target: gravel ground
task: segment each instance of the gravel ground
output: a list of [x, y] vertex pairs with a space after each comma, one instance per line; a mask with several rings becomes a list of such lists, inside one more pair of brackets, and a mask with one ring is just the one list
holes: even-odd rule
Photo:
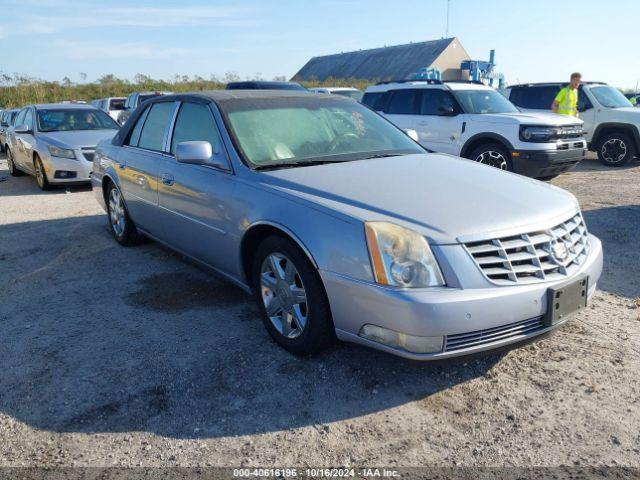
[[[11, 178], [0, 182], [0, 466], [275, 466], [381, 465], [396, 466], [611, 465], [640, 466], [640, 281], [637, 239], [640, 228], [640, 163], [625, 169], [606, 169], [591, 159], [553, 182], [579, 197], [590, 230], [604, 240], [605, 270], [592, 304], [556, 334], [516, 350], [463, 361], [433, 364], [412, 362], [344, 343], [319, 356], [298, 360], [270, 342], [250, 298], [240, 290], [209, 275], [152, 242], [130, 249], [118, 247], [107, 232], [105, 216], [86, 187], [40, 193], [31, 177]], [[6, 177], [6, 162], [0, 159], [0, 177]]]

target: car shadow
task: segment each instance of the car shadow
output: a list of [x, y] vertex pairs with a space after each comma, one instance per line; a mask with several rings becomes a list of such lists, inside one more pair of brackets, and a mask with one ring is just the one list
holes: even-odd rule
[[602, 275], [597, 287], [602, 290], [631, 298], [640, 297], [640, 261], [638, 253], [637, 238], [640, 231], [640, 204], [638, 205], [622, 205], [583, 211], [585, 221], [590, 233], [594, 234], [602, 241], [604, 254], [604, 266]]
[[[320, 355], [304, 358], [294, 357], [270, 341], [251, 297], [242, 290], [197, 267], [151, 241], [133, 248], [122, 248], [113, 241], [107, 229], [104, 214], [56, 220], [0, 225], [0, 359], [0, 411], [34, 428], [48, 431], [93, 433], [143, 431], [174, 438], [206, 438], [256, 434], [311, 426], [325, 432], [332, 422], [365, 416], [415, 401], [425, 409], [450, 387], [486, 376], [505, 354], [497, 353], [454, 361], [434, 363], [413, 362], [354, 345], [338, 344]], [[637, 259], [633, 256], [634, 234], [640, 227], [640, 206], [623, 206], [583, 212], [590, 230], [602, 239], [605, 250], [605, 270], [599, 288], [621, 295], [638, 296]]]
[[92, 189], [89, 183], [62, 185], [54, 185], [51, 190], [44, 191], [40, 190], [34, 177], [26, 174], [21, 176], [15, 177], [10, 175], [6, 161], [6, 156], [0, 153], [0, 197], [32, 195], [54, 195], [71, 193], [86, 192]]
[[611, 167], [603, 165], [597, 158], [594, 153], [581, 161], [571, 172], [580, 172], [582, 171], [587, 172], [600, 171], [604, 172], [621, 171], [636, 168], [640, 166], [640, 158], [635, 158], [628, 164], [624, 166], [618, 167]]
[[[111, 238], [103, 215], [0, 226], [0, 359], [0, 411], [36, 429], [60, 432], [125, 432], [142, 430], [173, 438], [197, 438], [244, 435], [312, 426], [324, 429], [332, 422], [366, 415], [430, 397], [453, 386], [484, 375], [504, 356], [503, 352], [460, 361], [417, 363], [354, 345], [338, 344], [320, 355], [298, 359], [271, 342], [249, 294], [202, 270], [152, 242], [132, 248], [121, 248]], [[20, 239], [20, 248], [11, 247]]]

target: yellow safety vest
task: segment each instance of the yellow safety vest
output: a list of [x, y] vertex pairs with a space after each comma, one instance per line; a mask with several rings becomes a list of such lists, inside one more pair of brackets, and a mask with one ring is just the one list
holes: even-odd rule
[[559, 104], [557, 112], [559, 114], [574, 116], [577, 116], [578, 91], [573, 89], [569, 85], [560, 90], [555, 99]]

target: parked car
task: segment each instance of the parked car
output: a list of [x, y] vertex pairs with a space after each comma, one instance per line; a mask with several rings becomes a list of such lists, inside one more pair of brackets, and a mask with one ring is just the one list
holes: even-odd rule
[[136, 92], [132, 93], [126, 98], [124, 108], [118, 112], [116, 120], [122, 126], [128, 119], [133, 111], [140, 105], [146, 101], [156, 97], [171, 94], [172, 92], [153, 91], [155, 92]]
[[[596, 82], [585, 82], [579, 88], [578, 104], [579, 118], [584, 121], [585, 136], [589, 150], [597, 152], [598, 157], [603, 165], [617, 167], [627, 165], [640, 151], [640, 110], [634, 108], [630, 101], [617, 89], [604, 83]], [[549, 110], [557, 93], [567, 83], [556, 82], [518, 85], [512, 86], [506, 89], [506, 96], [517, 106], [526, 112]]]
[[242, 81], [238, 82], [231, 82], [226, 85], [227, 90], [247, 89], [254, 90], [258, 89], [281, 90], [288, 90], [307, 91], [303, 86], [298, 83], [294, 82], [264, 81]]
[[8, 130], [12, 125], [18, 111], [18, 109], [7, 109], [9, 110], [4, 110], [0, 116], [0, 152], [5, 152], [8, 140], [7, 133]]
[[586, 146], [582, 131], [582, 120], [549, 113], [522, 113], [493, 88], [472, 82], [445, 82], [426, 80], [383, 83], [367, 88], [363, 100], [364, 104], [379, 112], [402, 129], [411, 129], [417, 131], [420, 143], [430, 150], [459, 156], [501, 169], [544, 180], [552, 178], [575, 167], [584, 157]]
[[131, 246], [142, 233], [217, 271], [255, 296], [265, 327], [278, 344], [294, 354], [308, 354], [322, 349], [336, 337], [406, 357], [425, 360], [457, 356], [500, 347], [536, 337], [561, 325], [573, 311], [582, 309], [594, 291], [602, 268], [601, 242], [588, 232], [576, 199], [565, 190], [447, 155], [431, 154], [391, 123], [357, 102], [335, 95], [264, 91], [220, 91], [177, 95], [151, 99], [111, 141], [101, 143], [95, 155], [92, 182], [96, 197], [107, 212], [108, 223], [116, 242]]
[[310, 92], [317, 93], [326, 93], [340, 95], [348, 97], [360, 102], [363, 96], [363, 92], [358, 89], [350, 87], [322, 87], [320, 88], [313, 88], [309, 89]]
[[16, 177], [25, 173], [35, 176], [39, 187], [43, 190], [48, 190], [54, 185], [89, 181], [93, 165], [93, 155], [98, 142], [112, 138], [119, 128], [116, 122], [104, 112], [88, 105], [70, 104], [42, 104], [27, 106], [20, 110], [15, 118], [14, 125], [8, 132], [7, 158], [10, 174]]
[[118, 121], [118, 116], [121, 111], [125, 110], [125, 105], [126, 97], [108, 97], [101, 99], [97, 100], [95, 107], [100, 109], [111, 116], [114, 120]]

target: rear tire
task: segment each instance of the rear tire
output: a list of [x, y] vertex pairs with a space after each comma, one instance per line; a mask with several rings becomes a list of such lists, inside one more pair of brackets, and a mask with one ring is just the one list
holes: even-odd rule
[[48, 180], [47, 175], [40, 157], [36, 154], [34, 158], [34, 168], [36, 175], [36, 180], [39, 187], [42, 191], [47, 191], [52, 188]]
[[10, 175], [16, 177], [23, 176], [24, 172], [16, 168], [13, 158], [12, 154], [10, 149], [6, 149], [8, 168]]
[[313, 264], [294, 242], [282, 236], [274, 236], [267, 237], [258, 247], [254, 259], [251, 278], [252, 288], [265, 327], [275, 342], [291, 353], [300, 356], [316, 353], [329, 346], [336, 338], [328, 300], [321, 278]]
[[620, 132], [615, 132], [606, 135], [598, 141], [597, 154], [600, 161], [603, 165], [611, 167], [621, 167], [626, 165], [636, 156], [636, 146], [632, 139], [628, 134]]
[[140, 237], [134, 224], [129, 215], [121, 192], [115, 184], [110, 183], [107, 189], [106, 201], [107, 209], [107, 216], [110, 230], [116, 241], [123, 246], [131, 246], [137, 244]]
[[513, 171], [513, 168], [511, 156], [505, 147], [498, 143], [487, 143], [481, 145], [473, 150], [469, 155], [468, 158], [474, 161], [506, 171]]

